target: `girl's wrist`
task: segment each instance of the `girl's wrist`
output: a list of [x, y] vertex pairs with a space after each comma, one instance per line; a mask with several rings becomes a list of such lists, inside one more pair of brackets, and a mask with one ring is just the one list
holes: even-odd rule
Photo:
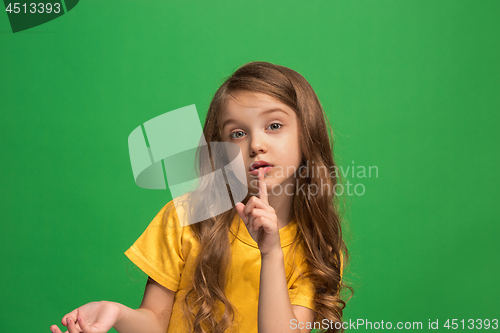
[[261, 259], [273, 258], [277, 258], [282, 259], [284, 255], [283, 251], [281, 247], [278, 248], [278, 249], [270, 251], [266, 253], [261, 252]]
[[118, 325], [123, 320], [124, 310], [129, 308], [120, 303], [108, 301], [103, 301], [105, 302], [109, 303], [108, 304], [113, 306], [116, 307], [117, 311], [117, 317], [115, 324], [112, 326]]

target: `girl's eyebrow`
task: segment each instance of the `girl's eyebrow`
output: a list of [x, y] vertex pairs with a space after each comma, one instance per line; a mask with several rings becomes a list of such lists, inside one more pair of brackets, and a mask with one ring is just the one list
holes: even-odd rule
[[[263, 111], [259, 114], [261, 115], [268, 114], [276, 112], [281, 112], [290, 117], [290, 116], [287, 112], [280, 108], [274, 108]], [[228, 119], [223, 123], [221, 128], [224, 129], [226, 125], [227, 125], [230, 123], [236, 123], [237, 121], [233, 119]]]

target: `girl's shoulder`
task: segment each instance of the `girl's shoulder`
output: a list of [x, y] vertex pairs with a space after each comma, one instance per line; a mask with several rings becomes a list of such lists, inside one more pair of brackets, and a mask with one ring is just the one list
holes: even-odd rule
[[[170, 228], [183, 228], [193, 223], [190, 220], [190, 216], [188, 206], [188, 200], [187, 193], [171, 200], [162, 208], [158, 214], [164, 221], [164, 226]], [[185, 229], [190, 229], [189, 227]]]
[[149, 224], [142, 234], [136, 241], [133, 246], [142, 249], [142, 253], [152, 253], [156, 251], [160, 253], [166, 253], [175, 252], [183, 259], [187, 256], [190, 251], [197, 243], [191, 228], [183, 226], [183, 220], [186, 213], [182, 204], [178, 204], [175, 198], [164, 205]]
[[[164, 216], [165, 220], [169, 222], [167, 226], [179, 228], [189, 227], [191, 225], [205, 220], [210, 212], [204, 207], [200, 207], [199, 200], [189, 192], [173, 199], [166, 204], [159, 213]], [[184, 228], [190, 230], [192, 228]]]

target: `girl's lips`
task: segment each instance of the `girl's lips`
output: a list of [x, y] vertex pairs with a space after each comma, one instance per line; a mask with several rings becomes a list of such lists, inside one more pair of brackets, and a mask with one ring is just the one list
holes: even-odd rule
[[267, 166], [269, 167], [263, 167], [256, 169], [252, 171], [250, 171], [250, 174], [257, 176], [258, 176], [258, 171], [259, 169], [263, 169], [264, 170], [263, 172], [265, 173], [272, 169], [274, 167], [270, 166]]

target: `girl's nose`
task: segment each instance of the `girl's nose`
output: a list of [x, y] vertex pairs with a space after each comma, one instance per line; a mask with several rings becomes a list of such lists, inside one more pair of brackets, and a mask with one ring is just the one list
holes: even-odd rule
[[262, 139], [260, 139], [256, 137], [254, 137], [253, 139], [252, 137], [250, 149], [252, 155], [262, 154], [267, 152], [267, 149]]

